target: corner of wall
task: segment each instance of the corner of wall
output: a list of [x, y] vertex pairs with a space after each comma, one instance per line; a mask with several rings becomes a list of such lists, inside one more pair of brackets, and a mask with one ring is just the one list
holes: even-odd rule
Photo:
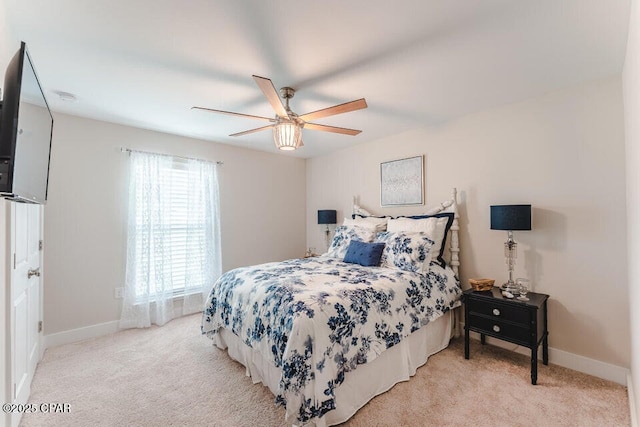
[[637, 420], [637, 414], [635, 394], [633, 386], [632, 376], [630, 371], [627, 376], [627, 387], [629, 403], [630, 417], [630, 423], [631, 427], [638, 427]]
[[640, 55], [637, 51], [640, 47], [640, 13], [637, 0], [631, 0], [630, 7], [629, 27], [625, 60], [622, 75], [625, 133], [626, 180], [627, 190], [627, 244], [629, 305], [630, 309], [630, 357], [631, 361], [630, 366], [631, 371], [628, 380], [628, 391], [629, 395], [632, 425], [636, 425], [640, 416], [640, 398], [636, 393], [640, 386], [640, 315], [637, 311], [637, 307], [640, 302], [640, 266], [636, 263], [640, 253], [640, 228], [636, 220], [640, 214], [640, 123], [637, 118], [640, 111]]

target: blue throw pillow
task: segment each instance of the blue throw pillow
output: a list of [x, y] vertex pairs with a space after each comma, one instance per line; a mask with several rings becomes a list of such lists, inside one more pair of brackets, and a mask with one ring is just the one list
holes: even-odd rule
[[343, 262], [357, 264], [364, 266], [379, 266], [383, 250], [385, 246], [385, 243], [369, 243], [360, 241], [352, 240], [349, 245]]

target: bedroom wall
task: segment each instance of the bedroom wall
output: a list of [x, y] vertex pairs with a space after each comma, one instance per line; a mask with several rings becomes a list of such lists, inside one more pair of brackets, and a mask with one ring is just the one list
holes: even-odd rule
[[[45, 209], [44, 225], [45, 229], [44, 328], [45, 335], [117, 320], [120, 316], [121, 300], [114, 299], [114, 288], [124, 286], [125, 264], [125, 230], [127, 210], [128, 156], [120, 151], [121, 147], [223, 161], [224, 165], [219, 170], [221, 209], [222, 266], [225, 271], [238, 266], [299, 257], [304, 254], [306, 237], [305, 220], [305, 160], [251, 150], [55, 113], [54, 137], [52, 148], [48, 203]], [[290, 182], [285, 187], [279, 184], [285, 181]]]
[[11, 32], [6, 16], [6, 6], [4, 3], [0, 3], [0, 70], [4, 70], [2, 72], [1, 85], [4, 81], [4, 71], [12, 56], [20, 47], [19, 42], [13, 38]]
[[636, 411], [632, 415], [633, 425], [637, 425], [640, 415], [640, 314], [637, 309], [640, 305], [640, 238], [640, 120], [640, 53], [640, 11], [637, 0], [632, 0], [631, 5], [629, 32], [624, 70], [622, 75], [624, 102], [626, 162], [627, 199], [628, 255], [628, 275], [631, 340], [631, 381], [629, 385], [631, 409]]
[[469, 277], [491, 277], [501, 284], [507, 276], [503, 247], [507, 232], [489, 230], [489, 205], [531, 203], [533, 207], [533, 231], [514, 233], [519, 246], [515, 277], [529, 277], [536, 291], [550, 294], [549, 313], [550, 347], [625, 368], [629, 366], [629, 318], [626, 262], [625, 165], [621, 79], [617, 77], [547, 94], [541, 97], [477, 113], [434, 127], [425, 127], [309, 160], [307, 164], [307, 224], [308, 246], [324, 248], [322, 228], [316, 224], [316, 209], [338, 209], [338, 220], [351, 213], [352, 196], [359, 196], [361, 205], [372, 212], [389, 215], [420, 213], [426, 207], [380, 208], [379, 203], [379, 162], [425, 154], [426, 206], [432, 206], [448, 199], [453, 186], [458, 188], [461, 214], [461, 279], [466, 289]]

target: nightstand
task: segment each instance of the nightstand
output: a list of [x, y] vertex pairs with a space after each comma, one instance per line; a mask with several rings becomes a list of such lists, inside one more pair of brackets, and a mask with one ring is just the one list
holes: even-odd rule
[[510, 299], [503, 297], [499, 288], [495, 287], [491, 290], [480, 292], [471, 289], [464, 291], [462, 299], [465, 305], [465, 359], [469, 359], [469, 331], [480, 332], [481, 344], [485, 345], [485, 337], [489, 336], [526, 347], [531, 350], [531, 382], [534, 386], [537, 381], [537, 349], [542, 344], [544, 365], [548, 365], [548, 340], [547, 317], [547, 305], [548, 295], [531, 292], [527, 294], [529, 301], [522, 301], [514, 298]]

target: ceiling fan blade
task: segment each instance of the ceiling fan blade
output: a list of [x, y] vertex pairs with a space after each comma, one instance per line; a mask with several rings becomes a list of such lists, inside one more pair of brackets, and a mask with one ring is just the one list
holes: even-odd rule
[[305, 121], [313, 120], [326, 117], [349, 112], [361, 109], [367, 108], [366, 100], [364, 98], [360, 99], [319, 110], [312, 112], [299, 116], [299, 118]]
[[289, 118], [288, 114], [285, 108], [280, 99], [279, 95], [270, 79], [254, 75], [253, 76], [255, 81], [279, 117], [284, 117]]
[[311, 123], [304, 123], [304, 128], [321, 131], [330, 132], [348, 135], [354, 136], [359, 134], [362, 130], [358, 130], [338, 127], [324, 125]]
[[272, 128], [274, 126], [272, 125], [267, 125], [269, 126], [265, 126], [249, 130], [236, 133], [229, 135], [230, 136], [234, 137], [241, 136], [257, 132]]
[[263, 120], [271, 122], [275, 122], [275, 120], [276, 119], [259, 116], [245, 114], [214, 109], [195, 106], [190, 108], [200, 110], [211, 112], [224, 114], [229, 115], [249, 118]]

